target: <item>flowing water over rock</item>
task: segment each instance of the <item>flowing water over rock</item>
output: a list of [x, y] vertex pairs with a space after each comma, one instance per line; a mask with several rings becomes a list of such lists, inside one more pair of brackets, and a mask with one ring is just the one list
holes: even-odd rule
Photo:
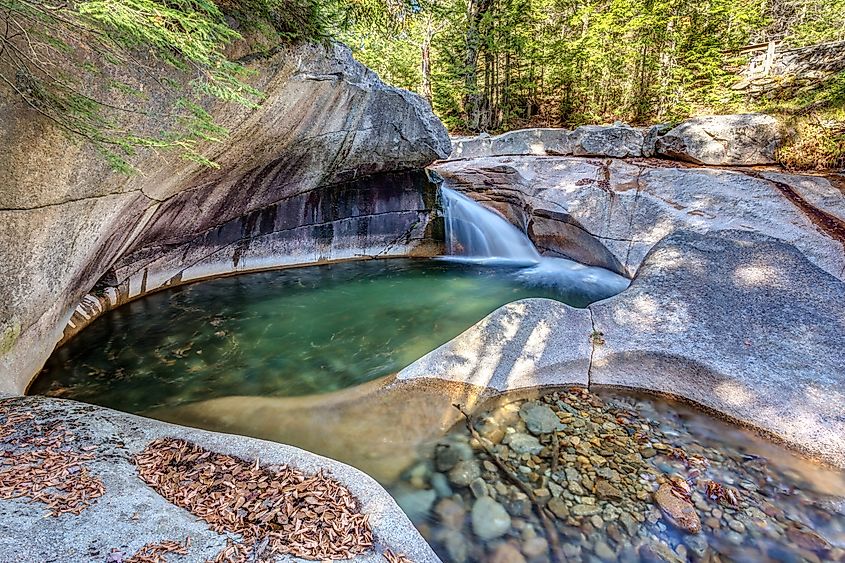
[[540, 256], [527, 236], [506, 220], [494, 212], [484, 207], [462, 193], [444, 186], [440, 188], [444, 211], [447, 254], [461, 259], [492, 263], [508, 263], [526, 265], [538, 264]]
[[455, 261], [474, 263], [492, 266], [514, 266], [523, 268], [518, 275], [521, 282], [527, 285], [548, 288], [552, 290], [566, 292], [575, 287], [586, 285], [605, 288], [609, 296], [623, 291], [629, 284], [629, 279], [602, 268], [590, 267], [568, 259], [541, 256], [527, 235], [495, 212], [457, 191], [442, 185], [440, 189], [444, 212], [447, 259]]

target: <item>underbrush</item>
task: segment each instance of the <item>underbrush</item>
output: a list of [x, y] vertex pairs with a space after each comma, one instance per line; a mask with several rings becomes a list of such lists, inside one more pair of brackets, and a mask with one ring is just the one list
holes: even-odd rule
[[784, 167], [791, 170], [806, 170], [845, 169], [845, 119], [836, 119], [814, 113], [808, 116], [793, 118], [787, 125], [789, 131], [783, 145], [776, 152], [776, 160]]
[[816, 87], [778, 100], [768, 100], [761, 109], [778, 117], [784, 125], [785, 132], [783, 145], [776, 151], [776, 160], [787, 169], [800, 170], [845, 169], [845, 72], [840, 72]]

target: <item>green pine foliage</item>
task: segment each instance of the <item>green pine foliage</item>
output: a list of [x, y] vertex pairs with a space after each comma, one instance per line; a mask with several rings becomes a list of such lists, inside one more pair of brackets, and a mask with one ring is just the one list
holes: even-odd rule
[[[90, 142], [118, 170], [130, 172], [129, 158], [141, 147], [179, 150], [184, 158], [210, 166], [216, 165], [200, 152], [206, 143], [223, 141], [227, 134], [202, 107], [211, 99], [255, 108], [262, 100], [262, 93], [249, 84], [249, 74], [242, 64], [228, 59], [225, 49], [245, 32], [264, 37], [268, 48], [284, 41], [326, 38], [329, 33], [329, 18], [314, 0], [226, 0], [218, 4], [210, 0], [81, 0], [51, 3], [44, 0], [0, 0], [0, 12], [6, 32], [0, 39], [0, 82], [4, 95], [14, 95], [76, 139]], [[160, 113], [163, 108], [150, 109], [148, 94], [140, 89], [143, 81], [158, 86], [162, 98], [172, 100], [162, 120], [173, 125], [162, 131], [148, 131], [143, 125], [151, 111]]]
[[845, 40], [845, 0], [791, 0], [785, 3], [787, 12], [783, 16], [791, 25], [789, 31], [784, 38], [791, 46], [799, 47], [821, 43]]

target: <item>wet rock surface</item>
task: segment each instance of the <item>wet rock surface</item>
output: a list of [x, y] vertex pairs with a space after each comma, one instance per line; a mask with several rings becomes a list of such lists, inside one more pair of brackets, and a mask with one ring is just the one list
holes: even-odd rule
[[[460, 423], [438, 443], [421, 449], [419, 461], [401, 478], [397, 486], [408, 487], [411, 474], [420, 490], [427, 490], [439, 452], [470, 449], [481, 470], [480, 484], [453, 487], [449, 494], [441, 495], [434, 509], [413, 521], [444, 561], [453, 562], [631, 561], [837, 561], [845, 559], [845, 474], [817, 466], [744, 431], [673, 402], [608, 392], [592, 393], [580, 388], [532, 393], [530, 399], [501, 398], [470, 417], [474, 429], [499, 427], [506, 437], [498, 445]], [[525, 412], [553, 412], [560, 426], [533, 436], [525, 421]], [[539, 442], [540, 450], [511, 447], [533, 437]], [[553, 533], [544, 525], [544, 518], [552, 523]]]

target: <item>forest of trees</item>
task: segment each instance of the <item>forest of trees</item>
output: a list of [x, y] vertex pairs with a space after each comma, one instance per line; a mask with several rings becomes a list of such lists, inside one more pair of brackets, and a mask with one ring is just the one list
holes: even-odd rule
[[[698, 113], [739, 111], [788, 105], [795, 100], [764, 99], [751, 102], [730, 88], [747, 56], [737, 50], [750, 44], [778, 41], [785, 46], [802, 46], [845, 39], [845, 0], [411, 0], [411, 4], [395, 5], [387, 26], [360, 19], [341, 35], [360, 59], [391, 83], [417, 92], [429, 99], [435, 111], [454, 132], [499, 131], [528, 126], [565, 126], [621, 120], [631, 123], [673, 121]], [[845, 95], [845, 79], [828, 83], [821, 95]]]
[[[41, 0], [0, 0], [0, 92], [17, 97], [72, 136], [92, 143], [117, 168], [130, 171], [126, 161], [139, 147], [176, 148], [187, 158], [214, 166], [201, 152], [206, 143], [224, 140], [226, 133], [205, 110], [209, 97], [255, 107], [264, 94], [250, 86], [248, 70], [226, 56], [227, 46], [249, 35], [252, 50], [272, 52], [280, 42], [342, 40], [387, 82], [421, 93], [453, 133], [499, 132], [527, 126], [571, 126], [620, 120], [635, 124], [676, 121], [695, 114], [760, 110], [803, 117], [791, 128], [802, 132], [799, 143], [786, 146], [783, 162], [798, 167], [845, 166], [845, 70], [827, 77], [812, 88], [753, 98], [731, 87], [748, 56], [742, 47], [775, 41], [781, 46], [797, 47], [845, 40], [845, 0], [80, 0], [52, 3]], [[154, 80], [173, 101], [171, 128], [153, 134], [126, 127], [127, 117], [143, 115], [150, 93], [139, 91], [131, 76], [147, 76], [153, 68]]]

